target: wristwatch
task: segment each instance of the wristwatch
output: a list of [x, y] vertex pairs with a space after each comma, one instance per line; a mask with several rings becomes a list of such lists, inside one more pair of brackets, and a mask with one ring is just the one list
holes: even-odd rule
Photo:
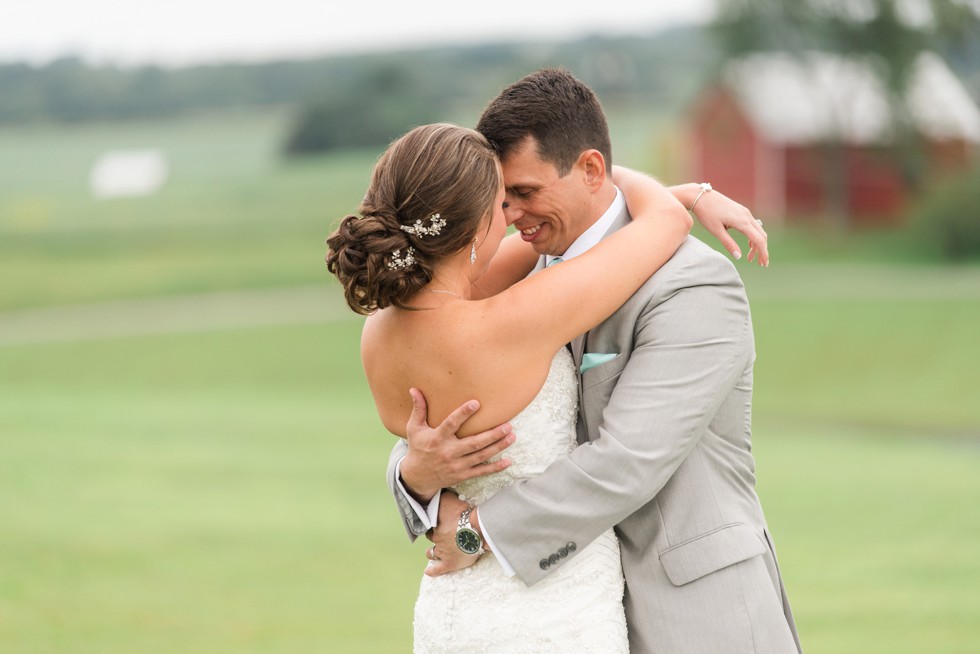
[[469, 507], [461, 513], [458, 524], [455, 539], [458, 548], [467, 555], [481, 555], [485, 553], [482, 536], [471, 526], [470, 519], [472, 507]]

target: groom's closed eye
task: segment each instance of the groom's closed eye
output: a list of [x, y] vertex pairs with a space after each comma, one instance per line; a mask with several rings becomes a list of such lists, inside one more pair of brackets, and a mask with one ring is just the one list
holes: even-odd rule
[[527, 199], [533, 194], [536, 189], [531, 188], [527, 187], [516, 187], [510, 189], [511, 194], [512, 193], [521, 199]]

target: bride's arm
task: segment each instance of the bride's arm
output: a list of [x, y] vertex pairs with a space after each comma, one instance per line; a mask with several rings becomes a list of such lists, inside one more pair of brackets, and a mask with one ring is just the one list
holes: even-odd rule
[[[742, 254], [738, 245], [726, 231], [732, 229], [746, 236], [749, 242], [748, 260], [752, 261], [757, 258], [760, 266], [768, 266], [769, 260], [767, 245], [767, 236], [760, 221], [756, 220], [747, 208], [707, 185], [690, 183], [672, 186], [667, 189], [684, 207], [688, 208], [702, 226], [711, 234], [716, 237], [735, 259], [740, 259]], [[612, 172], [613, 180], [627, 195], [627, 204], [633, 209], [629, 195], [624, 187], [634, 177], [642, 174], [620, 166], [613, 166]]]
[[757, 220], [747, 208], [714, 189], [705, 188], [702, 184], [691, 183], [668, 187], [672, 194], [688, 209], [694, 208], [691, 212], [702, 226], [723, 244], [735, 259], [740, 259], [742, 254], [739, 247], [726, 230], [734, 229], [747, 237], [749, 244], [748, 261], [757, 260], [760, 266], [767, 267], [769, 263], [769, 256], [767, 246], [767, 235], [762, 226], [761, 221]]
[[[647, 176], [636, 173], [628, 177], [624, 191], [630, 202], [632, 222], [604, 239], [586, 253], [525, 279], [486, 301], [487, 321], [496, 340], [501, 339], [513, 349], [554, 352], [564, 344], [595, 326], [614, 312], [662, 265], [670, 258], [687, 236], [693, 221], [684, 207], [660, 184]], [[608, 189], [604, 162], [600, 154], [593, 150], [583, 154], [569, 175], [582, 175], [581, 182], [596, 194]]]
[[[756, 220], [747, 208], [714, 189], [706, 191], [698, 183], [687, 183], [666, 188], [688, 210], [697, 203], [695, 210], [691, 212], [703, 227], [720, 241], [736, 260], [742, 257], [741, 249], [727, 231], [732, 229], [746, 236], [750, 246], [748, 256], [749, 262], [757, 259], [760, 266], [769, 266], [767, 236], [760, 221]], [[488, 270], [474, 285], [473, 298], [485, 298], [493, 296], [525, 278], [539, 261], [539, 255], [515, 233], [504, 239]], [[643, 174], [621, 166], [612, 166], [613, 182], [623, 191], [632, 215], [637, 212], [635, 193], [643, 193]]]

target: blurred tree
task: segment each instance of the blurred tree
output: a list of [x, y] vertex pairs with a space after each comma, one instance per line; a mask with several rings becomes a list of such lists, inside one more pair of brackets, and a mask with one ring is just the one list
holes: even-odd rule
[[393, 94], [406, 79], [415, 86], [405, 89], [410, 102], [439, 103], [437, 119], [473, 124], [481, 107], [503, 87], [536, 68], [549, 65], [566, 66], [597, 90], [603, 101], [615, 105], [644, 106], [656, 111], [677, 111], [696, 91], [714, 52], [700, 26], [684, 25], [637, 37], [590, 36], [566, 42], [493, 43], [271, 62], [201, 65], [184, 68], [122, 67], [89, 64], [79, 58], [68, 57], [41, 65], [0, 62], [0, 125], [47, 121], [85, 121], [179, 114], [183, 112], [245, 106], [277, 106], [302, 104], [305, 112], [348, 119], [338, 105], [348, 102], [346, 111], [361, 112], [383, 111], [368, 104], [370, 98], [381, 97], [387, 111], [400, 110], [401, 99]]
[[385, 145], [412, 127], [440, 119], [441, 93], [430, 88], [414, 75], [412, 69], [394, 64], [383, 64], [365, 71], [362, 79], [355, 79], [345, 82], [338, 80], [328, 88], [322, 96], [302, 106], [285, 145], [287, 155], [300, 155], [335, 149], [364, 147]]
[[[969, 55], [980, 41], [980, 3], [975, 0], [726, 0], [720, 3], [712, 31], [725, 58], [775, 51], [801, 56], [813, 51], [865, 59], [883, 83], [893, 118], [894, 142], [910, 185], [917, 187], [922, 182], [923, 164], [920, 136], [914, 128], [905, 98], [915, 60], [923, 51], [933, 51], [947, 59]], [[846, 225], [850, 222], [846, 209], [844, 152], [843, 143], [827, 143], [831, 153], [827, 172], [834, 213]]]
[[932, 189], [925, 194], [911, 213], [912, 228], [910, 232], [917, 247], [924, 247], [947, 259], [956, 261], [969, 260], [980, 261], [980, 218], [977, 214], [977, 208], [980, 204], [980, 165]]
[[727, 56], [764, 51], [781, 51], [795, 53], [817, 50], [845, 55], [864, 55], [879, 58], [879, 72], [890, 89], [903, 91], [911, 64], [922, 50], [931, 50], [948, 55], [975, 45], [980, 36], [980, 4], [975, 0], [775, 0], [727, 0], [721, 3], [712, 30]]

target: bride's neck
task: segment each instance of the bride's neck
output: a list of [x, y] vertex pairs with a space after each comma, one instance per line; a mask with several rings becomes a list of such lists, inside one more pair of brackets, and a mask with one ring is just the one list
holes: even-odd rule
[[455, 257], [445, 261], [434, 269], [432, 280], [427, 286], [427, 290], [439, 290], [449, 292], [465, 299], [471, 299], [473, 279], [473, 266], [469, 263], [468, 254], [466, 258]]

